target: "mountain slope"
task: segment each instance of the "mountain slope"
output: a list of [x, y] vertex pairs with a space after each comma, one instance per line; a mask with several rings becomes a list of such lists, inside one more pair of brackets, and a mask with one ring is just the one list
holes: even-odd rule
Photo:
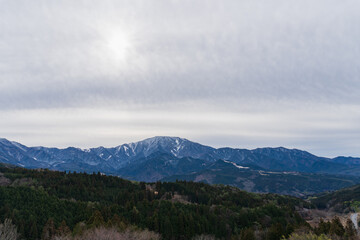
[[278, 172], [262, 170], [255, 170], [255, 169], [237, 165], [233, 163], [219, 160], [203, 170], [195, 173], [171, 176], [163, 178], [162, 181], [171, 181], [182, 180], [200, 182], [211, 184], [224, 184], [234, 186], [247, 191], [261, 193], [271, 192], [280, 194], [291, 195], [299, 197], [304, 197], [316, 193], [336, 190], [340, 188], [351, 186], [360, 182], [359, 178], [350, 176], [346, 177], [323, 174], [319, 174], [292, 172]]
[[[221, 148], [217, 149], [192, 142], [186, 139], [175, 137], [154, 137], [138, 142], [125, 144], [110, 148], [101, 147], [88, 149], [82, 149], [71, 147], [64, 149], [40, 147], [29, 147], [0, 138], [0, 162], [11, 164], [28, 168], [46, 168], [55, 170], [85, 172], [91, 173], [96, 172], [119, 176], [138, 181], [157, 181], [163, 179], [173, 180], [177, 178], [199, 181], [203, 178], [209, 183], [218, 183], [231, 185], [256, 192], [273, 192], [301, 196], [305, 194], [339, 189], [359, 182], [360, 170], [360, 159], [340, 157], [332, 159], [316, 156], [304, 151], [295, 149], [277, 148], [262, 148], [251, 150], [227, 148]], [[354, 176], [350, 177], [329, 176], [325, 174]], [[236, 165], [248, 167], [240, 169]], [[318, 183], [316, 178], [324, 180]]]
[[27, 147], [15, 142], [10, 142], [3, 138], [0, 142], [0, 157], [1, 161], [27, 167], [45, 167], [53, 169], [67, 170], [76, 170], [80, 163], [89, 171], [104, 171], [107, 173], [116, 173], [116, 171], [128, 165], [148, 157], [153, 154], [158, 152], [167, 154], [177, 158], [190, 157], [196, 159], [201, 159], [214, 162], [220, 159], [230, 161], [239, 164], [249, 164], [260, 167], [267, 170], [290, 171], [294, 171], [314, 173], [333, 173], [340, 174], [343, 172], [349, 175], [360, 175], [360, 159], [356, 158], [346, 158], [342, 157], [333, 159], [318, 157], [307, 152], [294, 149], [278, 148], [262, 148], [251, 150], [227, 148], [221, 148], [217, 149], [192, 142], [186, 139], [175, 137], [155, 137], [134, 143], [125, 144], [112, 148], [106, 148], [102, 147], [83, 150], [78, 148], [71, 147], [64, 149], [37, 147]]
[[133, 163], [128, 165], [117, 172], [119, 175], [127, 179], [150, 182], [157, 181], [165, 177], [171, 176], [177, 174], [187, 174], [199, 171], [205, 169], [211, 163], [208, 161], [199, 159], [195, 159], [190, 157], [177, 158], [171, 155], [165, 153], [157, 152], [145, 158], [139, 160]]
[[339, 212], [346, 211], [359, 211], [360, 209], [360, 185], [355, 185], [350, 187], [338, 190], [333, 192], [327, 193], [323, 193], [316, 196], [311, 200], [318, 208], [322, 208], [332, 209]]
[[48, 164], [41, 164], [43, 163], [37, 161], [33, 158], [31, 157], [27, 154], [28, 148], [20, 144], [15, 142], [11, 142], [5, 139], [0, 139], [0, 161], [4, 163], [14, 164], [14, 165], [27, 167], [29, 168], [44, 167]]

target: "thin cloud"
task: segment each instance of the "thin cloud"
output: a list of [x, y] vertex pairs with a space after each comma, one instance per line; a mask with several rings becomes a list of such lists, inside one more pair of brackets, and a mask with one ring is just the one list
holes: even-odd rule
[[[59, 113], [65, 109], [78, 109], [79, 113], [89, 108], [100, 113], [104, 108], [110, 111], [136, 111], [153, 116], [150, 111], [170, 112], [175, 109], [184, 114], [193, 114], [194, 109], [204, 111], [215, 117], [224, 111], [236, 114], [252, 114], [256, 117], [256, 112], [270, 112], [280, 127], [283, 122], [284, 113], [310, 116], [316, 126], [328, 126], [328, 132], [337, 136], [346, 130], [326, 124], [338, 118], [330, 114], [331, 119], [314, 118], [314, 108], [340, 112], [348, 117], [337, 120], [343, 125], [358, 120], [358, 115], [352, 113], [359, 110], [360, 68], [360, 30], [357, 25], [360, 20], [358, 11], [360, 4], [357, 0], [336, 1], [332, 0], [309, 1], [281, 0], [270, 1], [230, 0], [218, 2], [201, 1], [96, 1], [76, 2], [72, 1], [52, 2], [42, 0], [24, 1], [0, 1], [0, 111], [5, 114], [13, 112], [42, 111], [43, 117], [54, 111]], [[292, 130], [278, 128], [268, 125], [262, 137], [257, 129], [260, 125], [254, 126], [249, 122], [242, 126], [242, 131], [250, 132], [242, 137], [254, 138], [254, 143], [272, 145], [271, 136], [285, 136]], [[309, 133], [305, 136], [297, 134], [279, 138], [278, 145], [294, 142], [298, 147], [307, 146], [306, 142], [314, 142], [314, 148], [326, 154], [325, 131], [316, 131], [315, 135]], [[137, 127], [144, 130], [143, 135], [148, 135], [155, 132], [184, 134], [190, 134], [198, 125], [180, 125], [179, 129], [174, 125], [161, 128], [166, 123], [160, 119], [156, 131], [145, 132], [148, 122], [140, 121]], [[224, 145], [218, 139], [229, 139], [226, 145], [234, 145], [239, 134], [229, 138], [227, 130], [221, 129], [212, 135], [205, 130], [193, 137], [218, 145]], [[25, 126], [36, 132], [39, 126], [21, 123], [16, 127], [11, 125], [12, 119], [7, 118], [0, 133], [7, 136], [21, 136], [15, 132]], [[342, 136], [336, 153], [346, 148], [348, 153], [357, 154], [357, 145], [348, 150], [349, 142]], [[298, 119], [293, 119], [296, 131], [309, 132], [309, 126], [298, 124]], [[125, 141], [142, 131], [126, 131]], [[84, 124], [82, 132], [95, 126]], [[354, 132], [358, 132], [359, 128], [356, 124], [351, 126]], [[304, 140], [293, 141], [294, 135]], [[204, 127], [212, 121], [204, 119]], [[132, 123], [122, 123], [130, 128]], [[70, 125], [74, 119], [66, 119]], [[350, 105], [353, 112], [347, 112]]]

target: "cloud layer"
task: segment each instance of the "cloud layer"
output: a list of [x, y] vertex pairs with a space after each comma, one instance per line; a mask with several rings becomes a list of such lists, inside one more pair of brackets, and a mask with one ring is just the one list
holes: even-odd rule
[[[59, 2], [39, 1], [2, 1], [0, 11], [0, 113], [3, 117], [0, 121], [0, 135], [30, 144], [63, 146], [73, 144], [81, 146], [101, 144], [100, 138], [105, 144], [116, 145], [128, 140], [138, 140], [149, 135], [178, 135], [217, 146], [229, 145], [242, 147], [271, 146], [280, 145], [307, 149], [322, 155], [359, 155], [360, 109], [360, 53], [359, 2], [355, 0], [337, 1], [333, 0], [305, 1], [285, 0], [265, 1], [235, 0], [219, 1], [114, 1], [63, 1]], [[78, 125], [78, 116], [87, 116], [83, 124]], [[89, 140], [85, 132], [93, 134], [93, 140]], [[73, 127], [79, 131], [72, 132]]]

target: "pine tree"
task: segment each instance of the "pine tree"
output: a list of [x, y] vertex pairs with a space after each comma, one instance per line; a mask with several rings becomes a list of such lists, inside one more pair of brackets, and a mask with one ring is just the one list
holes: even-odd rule
[[350, 219], [347, 219], [346, 225], [345, 228], [345, 235], [346, 237], [351, 239], [352, 238], [356, 235], [356, 230], [353, 223]]
[[119, 230], [122, 231], [126, 229], [126, 225], [120, 218], [116, 213], [112, 218], [111, 221], [111, 226], [115, 227]]
[[240, 239], [243, 240], [254, 240], [256, 239], [255, 236], [254, 230], [251, 228], [247, 228], [249, 229], [245, 229], [241, 231]]
[[89, 226], [92, 227], [99, 227], [104, 225], [105, 223], [102, 215], [100, 211], [96, 210], [93, 214], [88, 221]]
[[172, 235], [173, 237], [173, 228], [171, 223], [168, 217], [166, 217], [164, 223], [163, 230], [164, 236], [166, 239], [170, 239], [171, 237]]
[[343, 226], [340, 221], [340, 220], [337, 216], [335, 217], [331, 220], [331, 223], [329, 233], [332, 235], [343, 236], [345, 232], [345, 230]]
[[321, 218], [317, 228], [315, 228], [315, 233], [318, 235], [324, 234], [328, 234], [330, 230], [330, 226], [331, 226], [330, 222], [326, 222]]
[[38, 230], [37, 226], [36, 221], [32, 220], [30, 224], [29, 237], [30, 240], [34, 240], [38, 239]]
[[282, 225], [279, 223], [275, 224], [274, 224], [270, 227], [269, 231], [268, 235], [269, 233], [268, 239], [271, 240], [276, 240], [281, 239], [282, 235], [284, 234], [284, 230]]

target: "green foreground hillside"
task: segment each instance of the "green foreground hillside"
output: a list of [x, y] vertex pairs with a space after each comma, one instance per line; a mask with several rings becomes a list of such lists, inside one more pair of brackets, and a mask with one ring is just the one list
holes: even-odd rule
[[151, 184], [127, 181], [117, 177], [105, 176], [99, 174], [69, 173], [45, 170], [30, 170], [19, 168], [12, 168], [1, 166], [0, 171], [0, 199], [0, 220], [11, 219], [16, 226], [22, 237], [26, 239], [47, 239], [50, 227], [56, 229], [67, 229], [68, 233], [74, 236], [81, 235], [85, 230], [102, 226], [106, 227], [111, 226], [121, 230], [127, 228], [148, 230], [160, 234], [162, 239], [189, 239], [201, 235], [210, 235], [223, 239], [252, 238], [255, 234], [263, 239], [279, 239], [283, 236], [287, 236], [297, 228], [307, 225], [294, 208], [308, 204], [299, 199], [271, 194], [256, 194], [245, 192], [233, 187], [225, 186], [212, 186], [202, 183], [184, 182], [164, 183], [158, 182]]
[[320, 194], [315, 197], [310, 201], [320, 209], [332, 209], [338, 212], [354, 212], [352, 211], [360, 212], [360, 185], [354, 185], [354, 186], [346, 188], [333, 192]]

